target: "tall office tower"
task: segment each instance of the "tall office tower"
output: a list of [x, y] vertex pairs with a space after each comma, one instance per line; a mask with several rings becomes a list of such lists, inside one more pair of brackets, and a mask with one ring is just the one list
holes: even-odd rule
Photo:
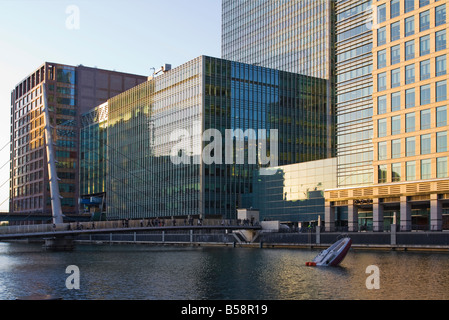
[[337, 146], [337, 156], [338, 160], [337, 173], [337, 183], [339, 187], [373, 184], [373, 169], [372, 165], [373, 155], [372, 137], [373, 133], [372, 123], [373, 105], [372, 95], [373, 89], [372, 73], [373, 67], [372, 50], [373, 46], [372, 17], [372, 1], [349, 0], [337, 0], [335, 5], [336, 13], [336, 79]]
[[[334, 222], [333, 206], [342, 205], [348, 206], [348, 218], [350, 229], [357, 230], [361, 223], [376, 231], [388, 230], [392, 222], [400, 225], [400, 231], [449, 229], [449, 199], [448, 150], [447, 134], [448, 130], [447, 107], [448, 100], [447, 85], [448, 77], [446, 65], [448, 51], [446, 41], [448, 25], [446, 15], [448, 1], [424, 0], [381, 0], [373, 3], [373, 10], [375, 14], [372, 46], [373, 62], [373, 115], [372, 119], [373, 135], [373, 184], [369, 186], [339, 190], [330, 190], [326, 195], [327, 217], [329, 228]], [[360, 215], [360, 209], [365, 210], [364, 214]]]
[[[252, 192], [254, 172], [262, 166], [283, 165], [325, 158], [328, 148], [327, 144], [325, 80], [277, 70], [216, 58], [201, 56], [110, 99], [108, 103], [108, 163], [107, 214], [110, 219], [119, 218], [164, 217], [194, 215], [209, 217], [235, 218], [237, 208], [242, 208], [242, 198]], [[320, 84], [323, 95], [317, 95], [312, 88]], [[234, 135], [229, 144], [226, 140], [226, 129]], [[185, 155], [184, 160], [177, 163], [177, 155]], [[260, 160], [263, 155], [270, 158], [269, 163]], [[176, 149], [181, 142], [183, 149]]]
[[[335, 120], [334, 71], [335, 55], [334, 48], [335, 34], [333, 30], [334, 20], [334, 0], [299, 0], [284, 1], [262, 0], [222, 0], [222, 58], [230, 60], [314, 77], [316, 82], [311, 83], [312, 94], [320, 95], [327, 94], [327, 102], [328, 151], [326, 157], [335, 157]], [[327, 86], [323, 88], [319, 79], [327, 79]]]
[[[146, 80], [146, 77], [80, 66], [75, 67], [67, 65], [46, 62], [17, 85], [11, 93], [11, 122], [10, 213], [27, 215], [29, 221], [41, 216], [49, 218], [51, 213], [51, 199], [48, 175], [47, 156], [45, 142], [45, 124], [49, 123], [52, 131], [53, 147], [55, 152], [56, 166], [62, 210], [64, 214], [78, 213], [78, 206], [79, 188], [78, 183], [79, 167], [78, 162], [80, 115], [110, 98]], [[47, 120], [43, 98], [44, 87], [46, 92], [49, 118]]]

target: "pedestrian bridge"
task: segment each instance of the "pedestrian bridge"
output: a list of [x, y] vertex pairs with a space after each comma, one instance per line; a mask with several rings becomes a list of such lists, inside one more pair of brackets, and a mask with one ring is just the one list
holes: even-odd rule
[[257, 223], [242, 222], [237, 220], [218, 220], [214, 219], [196, 220], [198, 219], [188, 221], [177, 219], [175, 220], [145, 219], [139, 220], [124, 220], [102, 221], [79, 222], [56, 224], [22, 225], [20, 226], [0, 226], [0, 241], [32, 238], [65, 237], [86, 234], [117, 233], [142, 232], [154, 231], [195, 230], [260, 230], [261, 226]]

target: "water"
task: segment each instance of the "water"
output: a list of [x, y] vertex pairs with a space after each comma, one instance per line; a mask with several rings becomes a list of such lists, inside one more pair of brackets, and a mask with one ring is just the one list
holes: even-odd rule
[[[0, 243], [0, 299], [9, 300], [36, 294], [51, 294], [67, 300], [117, 300], [140, 299], [175, 300], [297, 300], [308, 299], [327, 300], [418, 299], [449, 299], [449, 253], [384, 252], [351, 250], [339, 268], [306, 267], [305, 262], [311, 260], [319, 252], [314, 250], [216, 247], [184, 247], [129, 245], [77, 245], [74, 252], [44, 252], [39, 244]], [[77, 265], [80, 271], [80, 290], [66, 288], [66, 279], [71, 275], [65, 272], [68, 265]], [[366, 274], [366, 267], [376, 265], [379, 269], [380, 289], [367, 290], [366, 281], [370, 274]]]

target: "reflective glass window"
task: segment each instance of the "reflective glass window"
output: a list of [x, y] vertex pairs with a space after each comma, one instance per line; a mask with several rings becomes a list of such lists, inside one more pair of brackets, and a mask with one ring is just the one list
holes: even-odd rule
[[413, 64], [405, 67], [405, 84], [410, 84], [415, 82], [415, 65]]
[[444, 81], [442, 81], [436, 82], [436, 102], [440, 102], [446, 100], [447, 100], [447, 83], [445, 79]]
[[405, 102], [406, 108], [410, 108], [415, 106], [415, 88], [410, 88], [412, 89], [407, 89], [405, 92]]
[[422, 56], [430, 53], [430, 35], [425, 35], [427, 36], [420, 37], [420, 56]]
[[414, 34], [414, 16], [413, 16], [406, 18], [404, 21], [405, 28], [405, 32], [404, 34], [406, 37]]
[[441, 56], [437, 57], [436, 58], [435, 60], [436, 76], [446, 75], [446, 55]]
[[440, 127], [448, 125], [447, 124], [447, 108], [446, 106], [436, 107], [436, 127]]
[[415, 137], [409, 137], [405, 139], [406, 146], [405, 144], [406, 152], [406, 157], [415, 156], [415, 151], [416, 141]]
[[420, 13], [420, 22], [419, 20], [420, 26], [420, 32], [427, 30], [430, 28], [430, 11], [425, 11]]
[[430, 109], [428, 109], [420, 111], [420, 126], [421, 130], [423, 130], [430, 129], [431, 125], [431, 113]]
[[401, 139], [395, 139], [391, 141], [391, 158], [400, 158], [401, 156]]
[[446, 23], [446, 6], [445, 4], [435, 8], [435, 26], [438, 26]]
[[411, 132], [415, 131], [415, 113], [408, 113], [407, 115], [406, 113], [405, 122], [406, 127], [405, 130], [407, 132]]
[[377, 68], [380, 69], [386, 67], [387, 63], [386, 53], [386, 49], [384, 49], [379, 51], [378, 50], [377, 57]]
[[416, 168], [415, 161], [408, 161], [410, 162], [406, 162], [406, 180], [408, 181], [412, 181], [416, 179]]
[[431, 160], [429, 159], [423, 159], [425, 160], [421, 160], [421, 179], [430, 179], [431, 177]]
[[393, 23], [390, 26], [390, 41], [395, 41], [400, 39], [400, 21]]
[[436, 159], [436, 168], [437, 178], [446, 178], [448, 175], [448, 162], [447, 157], [441, 157]]
[[379, 96], [377, 100], [378, 112], [376, 113], [381, 114], [385, 114], [387, 111], [387, 99], [386, 95], [382, 95], [384, 96]]
[[391, 134], [393, 135], [400, 134], [401, 132], [401, 116], [397, 115], [399, 116], [395, 116], [391, 117]]
[[395, 92], [391, 94], [391, 110], [392, 112], [400, 110], [401, 106], [401, 93], [399, 92]]
[[387, 158], [387, 142], [385, 141], [381, 142], [378, 142], [378, 160], [386, 160]]
[[400, 86], [400, 68], [396, 68], [398, 69], [391, 70], [391, 88], [394, 88]]
[[405, 43], [405, 60], [415, 59], [415, 49], [414, 40], [412, 40]]
[[431, 152], [431, 134], [424, 134], [426, 135], [421, 135], [420, 139], [421, 145], [420, 153], [421, 155], [430, 154]]
[[385, 119], [379, 119], [378, 122], [378, 137], [385, 137], [387, 134], [387, 120]]
[[396, 45], [396, 46], [391, 47], [391, 65], [396, 64], [401, 62], [400, 53], [400, 45]]
[[428, 85], [424, 85], [420, 87], [420, 104], [423, 105], [429, 104], [431, 101], [431, 95], [430, 84]]
[[439, 51], [445, 49], [446, 49], [446, 30], [442, 30], [435, 33], [435, 51]]
[[392, 171], [392, 182], [397, 182], [401, 181], [401, 163], [394, 163], [391, 165]]
[[447, 150], [447, 131], [443, 131], [441, 132], [437, 132], [436, 135], [436, 152], [446, 152]]

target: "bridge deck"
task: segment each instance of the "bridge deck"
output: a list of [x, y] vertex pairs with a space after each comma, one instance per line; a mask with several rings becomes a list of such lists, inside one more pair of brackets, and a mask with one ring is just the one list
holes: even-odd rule
[[206, 230], [210, 229], [219, 230], [257, 230], [261, 229], [260, 225], [243, 224], [239, 224], [235, 221], [207, 221], [201, 224], [185, 224], [171, 221], [167, 223], [155, 225], [149, 225], [147, 221], [137, 220], [132, 220], [128, 222], [116, 221], [88, 222], [78, 223], [67, 223], [55, 225], [48, 224], [38, 225], [12, 226], [0, 227], [0, 240], [7, 240], [29, 238], [61, 237], [68, 236], [75, 236], [81, 234], [119, 233], [133, 232], [191, 230]]

